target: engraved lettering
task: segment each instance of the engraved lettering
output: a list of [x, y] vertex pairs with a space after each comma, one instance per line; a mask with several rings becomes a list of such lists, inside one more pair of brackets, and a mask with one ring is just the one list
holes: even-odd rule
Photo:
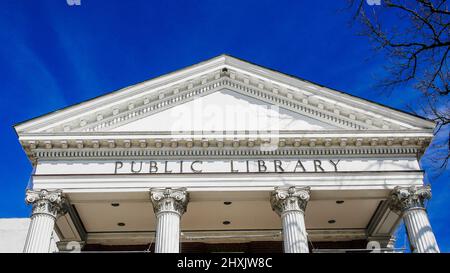
[[122, 168], [123, 166], [123, 162], [119, 161], [116, 161], [115, 164], [115, 170], [114, 174], [117, 174], [118, 170]]
[[194, 169], [194, 164], [201, 164], [204, 162], [202, 161], [193, 161], [191, 165], [191, 168], [192, 172], [196, 173], [200, 173], [203, 171], [195, 168]]
[[165, 173], [172, 173], [172, 170], [168, 170], [168, 161], [165, 161], [165, 169], [164, 167]]
[[320, 172], [324, 172], [324, 170], [321, 166], [322, 163], [321, 160], [314, 160], [314, 166], [315, 172], [318, 172], [318, 168], [319, 169], [322, 171]]
[[149, 173], [157, 173], [158, 171], [157, 162], [155, 161], [150, 161], [150, 164]]
[[274, 160], [274, 171], [277, 172], [283, 173], [284, 171], [284, 170], [281, 165], [282, 165], [282, 162], [279, 160]]
[[135, 170], [134, 167], [134, 166], [136, 163], [137, 162], [133, 161], [131, 163], [131, 172], [134, 173], [140, 173], [142, 169], [142, 161], [139, 162], [140, 166], [139, 164], [139, 170]]
[[259, 160], [257, 161], [258, 163], [258, 172], [266, 172], [267, 170], [267, 166], [266, 168], [265, 161], [263, 160]]
[[337, 160], [337, 162], [332, 161], [334, 160], [329, 160], [332, 165], [333, 165], [336, 173], [338, 170], [337, 166], [340, 161], [341, 160]]
[[297, 169], [300, 168], [302, 169], [302, 172], [306, 172], [306, 170], [304, 166], [301, 161], [302, 160], [298, 160], [293, 172], [297, 172]]

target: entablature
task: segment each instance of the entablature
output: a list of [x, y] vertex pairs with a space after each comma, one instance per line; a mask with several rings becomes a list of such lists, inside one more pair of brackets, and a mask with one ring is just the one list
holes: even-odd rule
[[76, 133], [52, 134], [25, 134], [20, 137], [21, 144], [29, 157], [32, 161], [42, 158], [122, 157], [157, 156], [195, 157], [228, 156], [260, 156], [337, 155], [358, 155], [389, 154], [396, 155], [412, 154], [420, 157], [431, 140], [432, 132], [426, 133], [422, 130], [412, 131], [392, 131], [388, 132], [372, 131], [325, 131], [321, 132], [315, 131], [269, 133], [265, 132], [220, 133], [182, 133], [174, 135], [170, 132], [164, 133], [129, 133], [125, 132], [80, 134]]

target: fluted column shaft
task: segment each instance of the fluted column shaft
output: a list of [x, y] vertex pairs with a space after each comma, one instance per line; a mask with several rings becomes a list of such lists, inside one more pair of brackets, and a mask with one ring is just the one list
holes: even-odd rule
[[48, 253], [50, 249], [51, 238], [55, 222], [55, 218], [52, 216], [44, 214], [39, 214], [32, 216], [26, 240], [23, 252], [28, 253]]
[[167, 188], [165, 189], [151, 189], [150, 196], [156, 216], [156, 227], [155, 250], [156, 253], [180, 253], [180, 223], [181, 217], [186, 210], [189, 196], [185, 189], [175, 189]]
[[181, 240], [179, 239], [180, 233], [180, 215], [176, 213], [168, 212], [164, 212], [157, 215], [156, 239], [155, 240], [155, 253], [179, 253], [180, 251], [179, 245]]
[[412, 247], [415, 252], [422, 253], [438, 253], [440, 252], [426, 212], [424, 209], [413, 209], [405, 212], [403, 216], [403, 220], [407, 230], [410, 243]]
[[391, 209], [401, 213], [407, 232], [412, 252], [423, 253], [439, 253], [440, 251], [425, 209], [423, 204], [426, 200], [431, 198], [431, 190], [429, 186], [411, 187], [396, 187], [391, 194]]
[[284, 250], [285, 253], [308, 253], [309, 251], [307, 239], [307, 235], [305, 225], [304, 217], [304, 213], [300, 211], [288, 211], [281, 216], [283, 228]]
[[46, 253], [50, 252], [51, 246], [50, 247], [53, 230], [56, 220], [59, 216], [65, 212], [65, 200], [62, 195], [62, 191], [56, 191], [50, 192], [45, 190], [37, 191], [28, 190], [26, 194], [26, 202], [33, 205], [32, 214], [29, 228], [23, 251], [25, 253]]
[[308, 253], [309, 251], [304, 213], [305, 213], [306, 206], [310, 196], [310, 191], [309, 187], [301, 188], [289, 187], [291, 188], [276, 188], [274, 192], [271, 193], [271, 202], [272, 208], [281, 218], [282, 222], [284, 249], [284, 253]]

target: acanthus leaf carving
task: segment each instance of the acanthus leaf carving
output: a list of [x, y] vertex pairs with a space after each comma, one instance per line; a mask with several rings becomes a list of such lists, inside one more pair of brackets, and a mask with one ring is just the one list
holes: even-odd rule
[[406, 211], [410, 209], [419, 208], [425, 208], [425, 201], [431, 198], [431, 188], [429, 184], [424, 186], [420, 186], [400, 187], [399, 186], [393, 189], [390, 196], [390, 206], [391, 210], [398, 212], [402, 212]]
[[150, 191], [150, 199], [153, 205], [154, 211], [156, 215], [163, 212], [174, 212], [180, 215], [183, 215], [187, 208], [187, 204], [189, 201], [189, 194], [185, 188], [152, 188]]
[[271, 194], [270, 203], [271, 201], [272, 208], [277, 214], [281, 215], [288, 211], [300, 211], [305, 212], [307, 204], [310, 198], [310, 187], [297, 187], [291, 186], [293, 187], [277, 187]]
[[38, 214], [46, 214], [51, 216], [57, 218], [62, 215], [67, 211], [67, 201], [63, 195], [61, 190], [50, 191], [44, 189], [40, 190], [27, 190], [25, 200], [27, 204], [32, 205], [32, 216]]

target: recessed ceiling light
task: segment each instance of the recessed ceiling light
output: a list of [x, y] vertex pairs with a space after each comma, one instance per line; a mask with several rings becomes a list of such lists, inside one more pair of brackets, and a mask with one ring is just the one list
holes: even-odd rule
[[227, 220], [225, 221], [223, 221], [224, 226], [225, 225], [227, 225], [231, 224], [231, 222]]
[[342, 200], [337, 200], [336, 203], [338, 204], [342, 204], [345, 202]]
[[116, 207], [120, 206], [120, 204], [118, 203], [111, 203], [111, 206]]
[[226, 205], [230, 205], [233, 203], [230, 201], [225, 201], [224, 204]]
[[117, 225], [122, 227], [126, 225], [124, 224], [126, 223], [120, 222], [118, 223], [117, 224]]
[[329, 224], [333, 224], [336, 223], [336, 220], [332, 219], [328, 221]]

